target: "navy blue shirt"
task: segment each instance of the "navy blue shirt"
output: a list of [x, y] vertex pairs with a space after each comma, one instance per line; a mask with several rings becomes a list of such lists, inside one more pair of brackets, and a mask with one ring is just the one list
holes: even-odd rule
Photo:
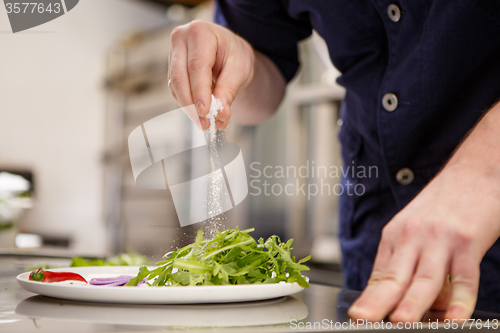
[[[500, 98], [500, 1], [460, 0], [370, 0], [219, 0], [216, 15], [217, 22], [226, 26], [250, 42], [254, 48], [265, 54], [274, 61], [287, 80], [294, 76], [299, 66], [297, 42], [308, 37], [314, 28], [326, 41], [332, 62], [342, 72], [337, 81], [347, 89], [342, 112], [343, 124], [340, 134], [343, 158], [347, 165], [379, 167], [379, 177], [353, 179], [347, 178], [342, 181], [365, 185], [366, 193], [361, 196], [342, 196], [340, 200], [341, 228], [340, 235], [343, 254], [343, 266], [347, 288], [363, 289], [370, 274], [383, 226], [421, 190], [443, 166], [459, 143], [478, 121], [482, 114]], [[486, 255], [481, 265], [481, 277], [477, 309], [500, 312], [500, 244], [498, 240]]]

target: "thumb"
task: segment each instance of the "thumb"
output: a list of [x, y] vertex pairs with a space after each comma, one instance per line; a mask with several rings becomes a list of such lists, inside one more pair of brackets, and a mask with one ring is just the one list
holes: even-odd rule
[[213, 91], [213, 95], [221, 101], [223, 109], [219, 111], [218, 117], [217, 117], [220, 122], [219, 130], [227, 127], [227, 123], [231, 116], [231, 106], [236, 97], [237, 93], [243, 88], [247, 86], [253, 77], [253, 61], [238, 61], [234, 59], [241, 59], [249, 57], [241, 51], [239, 55], [234, 55], [228, 58], [227, 61], [217, 77]]

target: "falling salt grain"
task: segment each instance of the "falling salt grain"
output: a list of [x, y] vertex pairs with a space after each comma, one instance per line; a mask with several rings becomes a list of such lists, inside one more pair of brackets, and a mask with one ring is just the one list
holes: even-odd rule
[[208, 134], [209, 140], [210, 157], [213, 171], [217, 171], [211, 174], [208, 186], [207, 206], [209, 215], [212, 216], [207, 222], [205, 230], [205, 237], [212, 238], [217, 230], [224, 228], [221, 218], [215, 217], [222, 215], [224, 220], [226, 219], [223, 213], [223, 207], [222, 203], [224, 184], [223, 175], [221, 171], [221, 163], [218, 148], [218, 144], [220, 140], [217, 135], [216, 122], [218, 114], [223, 108], [221, 101], [216, 98], [212, 94], [211, 106], [207, 118], [210, 122]]

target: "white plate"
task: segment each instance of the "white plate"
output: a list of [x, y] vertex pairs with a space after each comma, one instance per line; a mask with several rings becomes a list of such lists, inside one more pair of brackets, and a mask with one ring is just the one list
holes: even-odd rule
[[24, 300], [18, 304], [15, 310], [16, 314], [39, 319], [53, 319], [67, 321], [87, 322], [105, 324], [182, 327], [231, 327], [273, 325], [284, 323], [289, 323], [292, 319], [301, 320], [307, 317], [308, 311], [306, 304], [295, 297], [282, 297], [270, 300], [238, 303], [158, 305], [146, 305], [114, 304], [79, 302], [61, 300], [39, 296], [34, 296]]
[[[95, 286], [76, 281], [68, 281], [53, 283], [46, 283], [29, 280], [30, 271], [17, 275], [17, 280], [21, 287], [31, 292], [50, 297], [79, 301], [114, 303], [143, 304], [183, 304], [206, 303], [241, 302], [269, 299], [291, 295], [304, 289], [296, 283], [289, 283], [242, 285], [198, 286], [168, 287], [152, 287], [145, 285], [134, 287], [117, 287]], [[74, 272], [80, 274], [88, 281], [93, 278], [102, 277], [110, 277], [122, 275], [136, 275], [140, 267], [116, 267], [102, 266], [100, 267], [82, 267], [50, 269], [50, 271], [59, 271]]]

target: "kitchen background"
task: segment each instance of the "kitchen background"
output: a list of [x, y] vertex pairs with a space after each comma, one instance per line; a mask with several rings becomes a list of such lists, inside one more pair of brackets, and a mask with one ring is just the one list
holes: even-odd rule
[[[149, 257], [158, 258], [173, 247], [190, 240], [197, 225], [180, 228], [169, 191], [145, 190], [136, 186], [133, 180], [127, 146], [127, 137], [131, 131], [145, 121], [178, 107], [167, 88], [169, 38], [172, 28], [195, 19], [212, 20], [213, 3], [201, 1], [85, 0], [67, 15], [24, 32], [12, 34], [6, 12], [0, 11], [0, 170], [21, 175], [32, 183], [23, 197], [31, 197], [31, 202], [22, 201], [26, 212], [14, 221], [13, 227], [0, 228], [0, 253], [60, 253], [93, 257], [108, 257], [131, 249]], [[249, 165], [255, 161], [261, 171], [265, 166], [298, 168], [313, 163], [317, 166], [341, 166], [340, 151], [337, 136], [340, 125], [339, 108], [344, 92], [335, 82], [338, 72], [330, 63], [326, 46], [319, 36], [314, 35], [299, 45], [302, 65], [300, 73], [288, 87], [286, 98], [276, 116], [260, 126], [244, 127], [231, 123], [225, 134], [227, 140], [238, 144], [243, 152], [249, 180], [267, 181], [271, 184], [336, 184], [339, 179], [327, 177], [252, 178], [258, 174]], [[254, 237], [277, 234], [285, 238], [294, 238], [297, 257], [312, 254], [318, 280], [332, 284], [342, 284], [327, 271], [339, 272], [340, 253], [337, 236], [338, 209], [336, 195], [264, 195], [254, 196], [256, 189], [249, 187], [250, 195], [238, 206], [227, 213], [227, 227], [255, 228]], [[12, 225], [12, 219], [0, 218], [0, 225]], [[17, 234], [17, 245], [10, 241]]]

